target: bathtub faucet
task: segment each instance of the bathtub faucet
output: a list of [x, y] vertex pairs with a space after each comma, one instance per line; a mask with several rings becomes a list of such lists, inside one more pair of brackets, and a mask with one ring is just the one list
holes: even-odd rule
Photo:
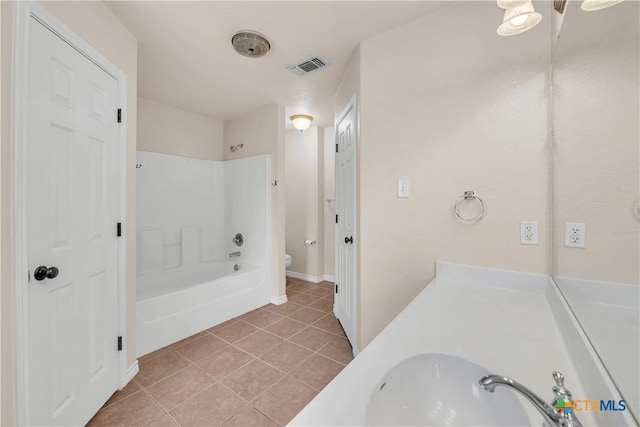
[[236, 251], [238, 252], [233, 252], [229, 254], [229, 258], [233, 258], [240, 257], [241, 255], [241, 251]]
[[558, 372], [553, 372], [553, 378], [557, 384], [552, 388], [555, 395], [552, 403], [548, 404], [529, 389], [510, 378], [497, 375], [487, 375], [480, 380], [480, 384], [485, 391], [494, 392], [496, 386], [505, 386], [518, 392], [526, 398], [541, 414], [546, 422], [549, 426], [576, 427], [583, 427], [573, 412], [573, 404], [572, 395], [570, 391], [564, 387], [564, 377], [562, 373]]

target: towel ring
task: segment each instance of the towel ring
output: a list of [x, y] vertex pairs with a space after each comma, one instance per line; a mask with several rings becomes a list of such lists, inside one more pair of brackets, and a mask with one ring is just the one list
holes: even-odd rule
[[[482, 199], [476, 195], [475, 191], [465, 191], [463, 196], [459, 197], [454, 206], [454, 212], [457, 218], [463, 221], [468, 222], [475, 222], [481, 219], [484, 215], [486, 211], [486, 207]], [[474, 201], [474, 200], [479, 202], [480, 206], [480, 212], [476, 216], [472, 217], [465, 217], [460, 214], [459, 209], [462, 202], [467, 201]]]

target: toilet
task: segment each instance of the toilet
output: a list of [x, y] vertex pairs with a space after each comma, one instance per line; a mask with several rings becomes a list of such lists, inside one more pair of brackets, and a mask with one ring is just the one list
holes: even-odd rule
[[287, 254], [285, 254], [284, 258], [285, 264], [285, 268], [287, 268], [291, 265], [292, 261], [291, 255]]

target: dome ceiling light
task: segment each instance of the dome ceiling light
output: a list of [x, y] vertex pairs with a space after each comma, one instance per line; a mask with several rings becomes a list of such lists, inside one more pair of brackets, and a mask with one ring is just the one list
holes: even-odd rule
[[271, 46], [269, 41], [262, 35], [253, 31], [240, 31], [233, 35], [231, 41], [234, 48], [240, 55], [251, 58], [260, 58], [267, 54], [270, 50]]

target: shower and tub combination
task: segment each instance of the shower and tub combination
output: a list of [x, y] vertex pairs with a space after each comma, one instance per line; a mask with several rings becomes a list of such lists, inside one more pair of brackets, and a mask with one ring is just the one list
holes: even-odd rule
[[264, 155], [229, 161], [212, 161], [162, 154], [137, 151], [137, 194], [137, 354], [141, 356], [265, 304], [269, 303], [270, 217], [270, 160], [268, 155]]

